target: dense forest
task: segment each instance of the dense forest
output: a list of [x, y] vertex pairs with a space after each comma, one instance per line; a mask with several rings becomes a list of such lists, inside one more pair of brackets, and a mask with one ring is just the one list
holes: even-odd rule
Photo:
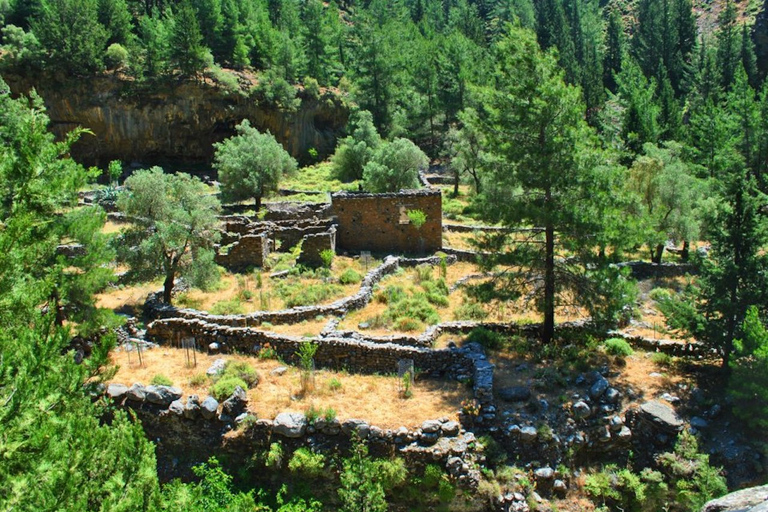
[[[310, 95], [335, 94], [345, 98], [352, 110], [348, 132], [331, 158], [335, 178], [376, 192], [418, 183], [413, 175], [402, 179], [398, 169], [425, 167], [428, 160], [455, 178], [455, 196], [460, 184], [472, 190], [471, 214], [499, 226], [541, 228], [534, 243], [509, 244], [504, 234], [475, 240], [487, 271], [503, 265], [516, 270], [472, 291], [476, 301], [520, 296], [533, 275], [541, 276], [535, 304], [543, 319], [542, 341], [555, 344], [555, 308], [567, 299], [584, 305], [597, 325], [608, 328], [620, 321], [635, 293], [626, 272], [613, 265], [639, 249], [654, 263], [666, 262], [669, 246], [679, 247], [680, 260], [696, 264], [700, 277], [680, 296], [659, 301], [670, 325], [715, 350], [739, 419], [758, 432], [768, 424], [768, 336], [762, 322], [768, 314], [766, 194], [768, 190], [768, 64], [756, 56], [756, 42], [764, 38], [750, 8], [729, 0], [705, 5], [716, 26], [702, 31], [692, 0], [235, 0], [0, 0], [0, 69], [33, 76], [118, 76], [139, 93], [161, 84], [198, 81], [240, 91], [246, 78], [257, 93], [281, 110], [296, 109], [299, 89]], [[98, 384], [111, 378], [107, 355], [116, 340], [105, 333], [120, 320], [95, 306], [93, 295], [115, 279], [105, 265], [120, 253], [100, 230], [106, 218], [100, 208], [75, 208], [78, 192], [101, 174], [69, 159], [69, 147], [88, 130], [75, 131], [67, 140], [54, 141], [40, 97], [14, 98], [0, 80], [0, 510], [322, 510], [306, 489], [293, 496], [237, 489], [214, 460], [197, 469], [198, 482], [159, 485], [153, 449], [138, 423], [95, 397]], [[385, 494], [409, 478], [398, 462], [372, 459], [362, 444], [333, 466], [343, 510], [386, 510]], [[295, 172], [296, 162], [276, 148], [271, 163], [240, 162], [238, 150], [221, 143], [214, 163], [222, 182], [222, 193], [234, 200], [256, 198], [275, 188], [280, 175]], [[67, 351], [73, 335], [89, 337], [99, 332], [102, 341], [84, 361], [76, 363]], [[252, 191], [234, 179], [248, 165], [277, 169]], [[275, 148], [245, 122], [237, 130], [252, 146]], [[88, 249], [73, 260], [56, 251], [61, 244], [77, 242]], [[722, 493], [722, 483], [707, 481], [695, 490], [705, 497]], [[423, 477], [412, 488], [442, 486]]]

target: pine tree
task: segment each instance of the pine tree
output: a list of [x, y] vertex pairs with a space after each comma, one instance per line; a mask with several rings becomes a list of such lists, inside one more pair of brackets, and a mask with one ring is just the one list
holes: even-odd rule
[[729, 91], [734, 80], [737, 68], [741, 59], [741, 46], [737, 26], [737, 12], [733, 0], [727, 0], [725, 7], [718, 17], [717, 45], [717, 64], [720, 71], [720, 84], [724, 91]]
[[606, 47], [603, 64], [603, 83], [606, 89], [613, 93], [617, 93], [617, 85], [615, 77], [622, 70], [622, 63], [625, 58], [627, 49], [626, 37], [621, 16], [617, 9], [612, 9], [609, 14], [606, 39]]
[[169, 38], [170, 48], [169, 56], [171, 65], [176, 67], [183, 77], [195, 77], [204, 70], [207, 63], [206, 57], [209, 53], [207, 49], [203, 44], [203, 39], [195, 11], [187, 0], [177, 6], [173, 19]]
[[755, 47], [749, 30], [746, 23], [742, 23], [742, 30], [741, 53], [741, 62], [745, 71], [746, 71], [749, 83], [753, 89], [758, 89], [759, 85], [759, 78], [757, 66], [757, 60], [755, 52]]

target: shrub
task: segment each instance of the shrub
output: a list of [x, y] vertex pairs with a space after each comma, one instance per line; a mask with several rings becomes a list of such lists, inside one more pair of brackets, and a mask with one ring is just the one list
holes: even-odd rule
[[322, 261], [325, 268], [331, 268], [335, 253], [332, 249], [326, 249], [320, 252], [320, 257]]
[[421, 210], [415, 209], [417, 210], [408, 210], [406, 213], [412, 225], [418, 230], [425, 224], [427, 219], [427, 215]]
[[394, 323], [395, 330], [407, 332], [420, 331], [424, 329], [424, 325], [416, 319], [405, 317], [399, 317]]
[[332, 377], [328, 383], [328, 386], [331, 391], [337, 391], [341, 389], [342, 388], [342, 384], [338, 379], [334, 377], [333, 379]]
[[611, 355], [620, 356], [628, 356], [633, 354], [633, 350], [627, 341], [621, 338], [609, 338], [604, 343], [606, 352]]
[[422, 284], [426, 281], [431, 281], [433, 278], [433, 270], [431, 266], [426, 264], [421, 264], [416, 266], [414, 270], [414, 279], [417, 284]]
[[288, 464], [288, 468], [291, 472], [299, 474], [304, 477], [309, 478], [317, 478], [322, 476], [324, 472], [325, 460], [325, 456], [321, 454], [316, 453], [305, 447], [301, 447], [295, 451]]
[[255, 387], [259, 382], [260, 378], [256, 370], [248, 363], [244, 361], [229, 361], [225, 366], [221, 378], [230, 377], [235, 377], [244, 381], [247, 385], [246, 389]]
[[317, 100], [320, 96], [320, 87], [318, 82], [315, 78], [311, 77], [304, 77], [303, 82], [305, 92], [312, 98]]
[[189, 379], [189, 384], [194, 387], [199, 387], [205, 385], [208, 381], [208, 377], [206, 373], [202, 372], [194, 375]]
[[164, 375], [160, 374], [157, 374], [152, 378], [150, 383], [153, 385], [172, 386], [173, 382], [169, 378]]
[[317, 420], [320, 416], [320, 411], [314, 405], [310, 405], [308, 409], [305, 412], [305, 417], [309, 425], [313, 425]]
[[123, 46], [118, 43], [113, 43], [107, 48], [105, 58], [105, 63], [109, 69], [119, 69], [127, 66], [129, 59], [129, 53]]
[[281, 443], [272, 443], [267, 453], [265, 460], [265, 465], [270, 468], [278, 469], [283, 466], [284, 452]]
[[414, 296], [403, 299], [394, 304], [390, 304], [387, 309], [386, 315], [394, 319], [398, 319], [402, 317], [413, 319], [429, 324], [435, 324], [440, 322], [440, 318], [435, 309], [428, 302], [426, 295], [422, 294], [415, 294]]
[[292, 281], [286, 280], [277, 284], [276, 291], [283, 301], [286, 308], [299, 306], [312, 305], [324, 302], [333, 297], [338, 295], [342, 292], [342, 288], [337, 284], [318, 283], [304, 284], [298, 281]]
[[302, 101], [296, 97], [296, 89], [286, 80], [281, 75], [278, 71], [271, 69], [260, 74], [258, 85], [255, 86], [254, 91], [258, 94], [262, 96], [267, 103], [287, 112], [295, 112]]
[[454, 310], [454, 320], [469, 320], [478, 321], [483, 320], [489, 315], [482, 306], [482, 305], [476, 301], [465, 299], [461, 306]]
[[362, 282], [362, 276], [355, 270], [350, 268], [344, 271], [340, 277], [339, 280], [341, 284], [356, 284]]
[[393, 304], [403, 300], [406, 296], [405, 290], [401, 286], [393, 285], [389, 285], [383, 290], [379, 291], [376, 295], [376, 301], [380, 303], [387, 304]]
[[210, 389], [211, 396], [220, 402], [224, 401], [231, 396], [237, 386], [240, 386], [243, 390], [247, 390], [248, 386], [243, 379], [233, 376], [222, 376]]
[[201, 309], [203, 304], [202, 299], [194, 299], [189, 296], [188, 291], [180, 294], [176, 297], [176, 301], [177, 305], [185, 308], [196, 309]]
[[505, 344], [504, 341], [504, 337], [500, 334], [483, 327], [477, 327], [471, 331], [466, 340], [468, 342], [475, 342], [490, 350], [499, 350], [503, 348]]
[[235, 298], [230, 300], [220, 301], [214, 304], [211, 308], [210, 313], [214, 315], [223, 315], [244, 314], [245, 311], [241, 302], [239, 299]]
[[337, 416], [337, 414], [334, 408], [329, 406], [325, 410], [323, 414], [323, 417], [326, 422], [329, 422], [335, 420]]
[[653, 363], [663, 367], [668, 367], [672, 365], [673, 359], [669, 354], [662, 352], [656, 352], [652, 354], [651, 359]]

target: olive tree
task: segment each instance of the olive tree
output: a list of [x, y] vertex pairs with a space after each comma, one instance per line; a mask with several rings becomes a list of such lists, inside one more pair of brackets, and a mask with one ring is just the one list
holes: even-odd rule
[[425, 168], [429, 162], [424, 152], [408, 139], [400, 138], [381, 145], [375, 151], [371, 160], [365, 166], [363, 170], [364, 187], [367, 191], [376, 193], [389, 192], [395, 192], [401, 189], [417, 188], [419, 184], [418, 175], [420, 169]]
[[184, 275], [193, 285], [204, 286], [218, 278], [213, 258], [213, 244], [219, 239], [217, 215], [221, 206], [215, 196], [206, 193], [205, 187], [199, 179], [185, 174], [166, 174], [159, 166], [151, 169], [139, 171], [125, 181], [125, 190], [118, 199], [118, 208], [132, 219], [132, 226], [123, 235], [118, 247], [118, 253], [122, 260], [130, 265], [132, 273], [137, 277], [164, 276], [164, 301], [171, 304], [171, 296], [176, 275]]
[[282, 176], [295, 172], [298, 164], [277, 141], [271, 133], [262, 133], [250, 125], [247, 119], [236, 127], [238, 134], [215, 145], [214, 166], [217, 170], [221, 188], [222, 200], [231, 202], [254, 198], [256, 209], [260, 209], [262, 197], [269, 192], [276, 191]]

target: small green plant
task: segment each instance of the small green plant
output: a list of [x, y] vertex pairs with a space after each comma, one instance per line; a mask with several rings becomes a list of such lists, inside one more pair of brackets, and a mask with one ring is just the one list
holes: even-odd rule
[[296, 353], [297, 357], [298, 357], [301, 370], [301, 394], [306, 394], [312, 391], [314, 387], [314, 357], [319, 345], [315, 343], [307, 342], [303, 342], [300, 346]]
[[624, 357], [632, 355], [634, 352], [633, 350], [627, 341], [621, 338], [610, 338], [605, 341], [605, 348], [606, 352], [610, 355], [619, 356], [624, 356]]
[[169, 378], [164, 375], [160, 374], [155, 374], [152, 379], [150, 383], [153, 385], [172, 386], [173, 382]]
[[465, 299], [460, 307], [459, 307], [454, 310], [454, 320], [467, 320], [480, 321], [485, 319], [488, 315], [488, 314], [481, 304], [473, 300]]
[[240, 430], [246, 430], [255, 426], [258, 419], [258, 417], [252, 413], [248, 413], [236, 427]]
[[353, 269], [349, 268], [344, 271], [339, 278], [339, 282], [344, 285], [351, 284], [356, 284], [362, 282], [362, 276], [358, 272]]
[[320, 257], [322, 261], [324, 267], [330, 269], [332, 265], [335, 253], [332, 249], [326, 249], [320, 252]]
[[433, 270], [431, 266], [427, 264], [420, 264], [414, 268], [414, 280], [417, 284], [421, 284], [426, 281], [432, 281], [433, 277]]
[[244, 361], [228, 361], [220, 378], [230, 377], [230, 376], [238, 378], [244, 381], [247, 385], [246, 389], [255, 387], [259, 382], [260, 378], [256, 370], [248, 363]]
[[284, 452], [281, 443], [271, 443], [265, 459], [265, 465], [270, 468], [274, 469], [278, 469], [282, 467], [284, 459]]
[[325, 456], [315, 452], [305, 447], [301, 447], [295, 451], [288, 464], [288, 468], [291, 472], [299, 474], [304, 477], [309, 478], [317, 478], [323, 476], [325, 463]]
[[305, 417], [308, 423], [308, 424], [312, 425], [316, 423], [317, 419], [320, 417], [321, 411], [312, 404], [305, 410]]
[[261, 289], [263, 286], [263, 281], [262, 272], [258, 271], [257, 270], [254, 274], [255, 282], [257, 288]]
[[260, 347], [256, 355], [261, 359], [277, 359], [278, 355], [277, 350], [268, 343], [266, 343]]
[[328, 384], [328, 388], [332, 391], [337, 391], [341, 389], [342, 388], [342, 384], [338, 379], [334, 377], [329, 380]]
[[210, 309], [210, 313], [214, 315], [225, 315], [244, 314], [245, 311], [241, 302], [239, 298], [235, 298], [230, 300], [220, 301], [214, 304]]
[[203, 372], [193, 375], [189, 380], [189, 384], [194, 387], [199, 387], [204, 385], [208, 383], [208, 376]]
[[436, 254], [439, 256], [440, 261], [439, 263], [440, 275], [442, 279], [446, 279], [447, 277], [447, 256], [444, 252], [440, 252]]
[[669, 354], [662, 352], [656, 352], [651, 355], [651, 361], [656, 365], [669, 368], [668, 367], [672, 366], [673, 362], [673, 358]]
[[409, 219], [411, 224], [419, 231], [427, 221], [427, 215], [421, 210], [416, 209], [414, 210], [408, 210], [406, 214]]
[[505, 346], [504, 337], [500, 334], [483, 327], [477, 327], [471, 331], [466, 340], [468, 342], [475, 342], [490, 350], [500, 350]]
[[190, 296], [188, 292], [180, 293], [176, 298], [176, 304], [181, 307], [193, 309], [201, 309], [203, 304], [203, 299], [194, 299]]
[[310, 157], [313, 161], [317, 161], [319, 153], [318, 152], [314, 147], [312, 147], [308, 149], [308, 153]]
[[413, 392], [412, 388], [413, 382], [413, 375], [411, 371], [407, 371], [402, 375], [401, 380], [401, 397], [405, 399], [409, 399], [413, 396]]
[[223, 376], [210, 388], [210, 393], [217, 401], [221, 402], [229, 398], [238, 386], [245, 390], [249, 387], [243, 379], [233, 376], [229, 376], [225, 377]]
[[329, 406], [325, 409], [325, 410], [323, 414], [323, 418], [326, 422], [330, 422], [336, 419], [337, 415], [336, 411], [333, 407]]

